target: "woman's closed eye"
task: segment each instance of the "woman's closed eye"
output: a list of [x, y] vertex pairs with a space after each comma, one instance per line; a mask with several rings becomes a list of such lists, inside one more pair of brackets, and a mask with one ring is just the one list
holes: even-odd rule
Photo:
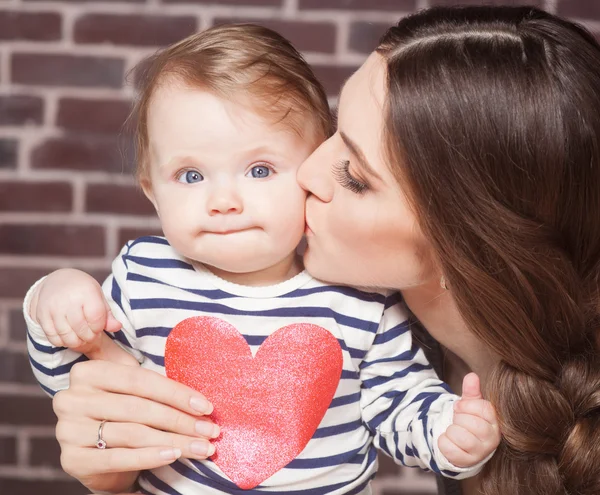
[[357, 194], [364, 194], [369, 189], [368, 185], [358, 180], [352, 176], [349, 170], [350, 164], [350, 160], [341, 160], [333, 166], [333, 174], [335, 179], [345, 188]]
[[176, 175], [176, 180], [181, 183], [185, 183], [190, 184], [200, 182], [204, 180], [204, 178], [201, 173], [196, 170], [183, 170]]

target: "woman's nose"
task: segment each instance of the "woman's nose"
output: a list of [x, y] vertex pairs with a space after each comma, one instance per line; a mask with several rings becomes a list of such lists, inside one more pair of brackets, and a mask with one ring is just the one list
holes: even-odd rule
[[323, 144], [303, 162], [297, 173], [297, 180], [300, 186], [315, 197], [324, 202], [330, 202], [333, 196], [334, 186], [333, 178], [331, 174], [331, 166], [329, 165], [327, 156], [323, 151]]

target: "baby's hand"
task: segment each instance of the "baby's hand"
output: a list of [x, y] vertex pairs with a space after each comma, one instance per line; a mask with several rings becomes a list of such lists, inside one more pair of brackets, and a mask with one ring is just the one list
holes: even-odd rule
[[445, 433], [440, 436], [438, 443], [439, 451], [455, 466], [464, 468], [473, 466], [482, 461], [496, 449], [501, 439], [496, 413], [491, 403], [482, 398], [479, 378], [475, 373], [470, 373], [463, 379], [463, 393], [461, 399], [454, 404], [454, 412], [453, 423], [448, 428]]
[[110, 340], [103, 331], [115, 332], [123, 326], [114, 318], [104, 297], [101, 287], [95, 279], [82, 271], [71, 269], [60, 269], [47, 276], [36, 289], [31, 300], [29, 311], [31, 318], [41, 326], [48, 339], [54, 346], [70, 348], [86, 354], [96, 351], [105, 344], [105, 339]]

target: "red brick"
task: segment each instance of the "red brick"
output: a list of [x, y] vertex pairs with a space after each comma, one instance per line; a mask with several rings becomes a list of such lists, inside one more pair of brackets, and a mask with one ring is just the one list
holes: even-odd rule
[[75, 257], [80, 256], [103, 256], [105, 252], [105, 232], [102, 226], [76, 225], [49, 225], [45, 224], [31, 225], [21, 225], [5, 224], [0, 226], [0, 254], [29, 255], [69, 256]]
[[121, 228], [118, 233], [118, 244], [119, 248], [125, 245], [128, 241], [137, 239], [139, 237], [151, 235], [162, 236], [163, 234], [160, 229], [145, 229], [125, 228]]
[[0, 493], [8, 495], [30, 495], [34, 494], [53, 495], [89, 495], [91, 491], [75, 480], [35, 480], [13, 479], [9, 478], [7, 479], [0, 479]]
[[600, 19], [600, 5], [597, 1], [583, 0], [559, 0], [557, 8], [557, 13], [562, 16], [575, 17], [583, 19], [593, 19], [597, 20]]
[[26, 352], [13, 352], [0, 349], [0, 382], [11, 382], [25, 384], [33, 384], [37, 383], [31, 369], [28, 357]]
[[34, 283], [48, 273], [48, 269], [38, 269], [19, 267], [13, 268], [0, 268], [0, 298], [11, 298], [20, 299], [24, 298], [27, 291]]
[[41, 124], [43, 120], [44, 103], [42, 98], [23, 95], [12, 95], [10, 96], [0, 96], [0, 125], [18, 125]]
[[208, 5], [212, 4], [240, 6], [272, 6], [277, 7], [282, 6], [283, 0], [212, 0], [163, 0], [164, 3], [175, 3], [200, 4]]
[[93, 136], [85, 135], [71, 135], [60, 138], [47, 139], [32, 151], [31, 164], [32, 168], [49, 169], [69, 169], [83, 171], [102, 171], [120, 173], [131, 171], [133, 162], [133, 144], [114, 137]]
[[441, 6], [464, 5], [482, 5], [482, 3], [488, 5], [517, 5], [534, 6], [544, 8], [544, 0], [486, 0], [484, 3], [480, 0], [430, 0], [430, 6]]
[[19, 40], [42, 41], [51, 41], [61, 39], [62, 19], [60, 15], [56, 13], [5, 11], [0, 11], [0, 40]]
[[0, 437], [0, 464], [10, 464], [14, 465], [17, 463], [16, 442], [16, 437]]
[[367, 54], [371, 52], [376, 48], [381, 37], [391, 25], [387, 23], [381, 23], [361, 22], [353, 22], [350, 27], [350, 35], [349, 48], [354, 51]]
[[108, 213], [134, 215], [150, 215], [154, 216], [156, 214], [151, 202], [143, 194], [139, 187], [133, 186], [126, 186], [107, 184], [89, 184], [86, 193], [86, 211], [94, 213]]
[[[29, 425], [52, 426], [56, 425], [56, 417], [53, 412], [51, 399], [46, 396], [33, 397], [19, 396], [2, 396], [0, 406], [0, 425], [12, 424], [13, 425]], [[0, 489], [0, 493], [13, 495], [15, 492], [8, 491], [4, 491]]]
[[18, 141], [14, 139], [6, 138], [2, 138], [0, 141], [0, 169], [16, 168], [18, 156]]
[[49, 467], [60, 468], [60, 447], [55, 437], [33, 437], [30, 441], [30, 465], [37, 467]]
[[105, 57], [80, 56], [61, 54], [17, 53], [12, 55], [11, 66], [12, 82], [33, 85], [62, 86], [89, 87], [121, 88], [124, 76], [124, 60], [117, 58]]
[[325, 87], [328, 96], [338, 96], [338, 94], [346, 80], [356, 71], [358, 67], [350, 66], [324, 66], [314, 65], [313, 69], [317, 77]]
[[73, 194], [71, 184], [62, 182], [46, 182], [40, 183], [32, 182], [2, 181], [0, 184], [0, 211], [30, 211], [53, 212], [66, 212], [72, 210]]
[[[145, 3], [147, 0], [101, 0], [101, 2], [104, 3]], [[98, 3], [100, 0], [60, 0], [61, 3], [81, 4], [94, 3]], [[49, 2], [56, 3], [58, 0], [23, 0], [24, 3], [31, 2]]]
[[131, 102], [126, 100], [89, 100], [69, 98], [64, 98], [59, 101], [59, 106], [57, 118], [57, 125], [67, 130], [79, 132], [109, 133], [117, 134], [125, 130], [123, 127], [131, 109]]
[[24, 342], [26, 339], [26, 326], [22, 310], [21, 309], [17, 310], [13, 310], [9, 312], [9, 336], [11, 341], [20, 342]]
[[299, 9], [334, 9], [357, 10], [373, 10], [396, 11], [409, 12], [415, 10], [416, 6], [416, 0], [299, 0]]
[[129, 15], [89, 14], [83, 16], [76, 21], [74, 31], [74, 38], [77, 43], [110, 43], [116, 45], [145, 46], [160, 46], [173, 43], [197, 31], [197, 21], [195, 17], [187, 16], [156, 16], [136, 14]]
[[244, 18], [217, 18], [213, 21], [215, 25], [222, 25], [231, 23], [248, 22], [261, 25], [276, 31], [291, 41], [294, 46], [301, 51], [308, 52], [334, 53], [336, 40], [336, 24], [328, 22], [310, 22], [298, 21], [276, 20], [268, 19], [260, 20]]

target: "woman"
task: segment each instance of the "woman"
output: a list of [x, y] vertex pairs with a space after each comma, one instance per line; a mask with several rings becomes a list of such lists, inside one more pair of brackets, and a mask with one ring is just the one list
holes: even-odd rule
[[[378, 49], [347, 82], [339, 100], [339, 131], [316, 151], [302, 167], [298, 179], [308, 191], [306, 268], [314, 275], [330, 282], [398, 288], [416, 317], [440, 343], [458, 357], [449, 361], [454, 380], [464, 373], [455, 363], [479, 373], [499, 414], [504, 442], [481, 476], [485, 494], [600, 494], [600, 395], [599, 328], [600, 231], [600, 47], [584, 29], [533, 8], [474, 7], [431, 9], [402, 20], [385, 35]], [[125, 488], [136, 473], [122, 473], [160, 465], [159, 446], [184, 443], [187, 431], [190, 391], [159, 376], [143, 381], [144, 371], [95, 361], [76, 368], [69, 391], [58, 394], [59, 431], [66, 431], [98, 406], [117, 414], [134, 401], [138, 407], [127, 410], [129, 421], [144, 425], [145, 438], [131, 438], [132, 451], [115, 454], [90, 449], [87, 439], [61, 437], [66, 470], [95, 488], [102, 472], [119, 472]], [[111, 376], [118, 376], [119, 390], [110, 390]]]

